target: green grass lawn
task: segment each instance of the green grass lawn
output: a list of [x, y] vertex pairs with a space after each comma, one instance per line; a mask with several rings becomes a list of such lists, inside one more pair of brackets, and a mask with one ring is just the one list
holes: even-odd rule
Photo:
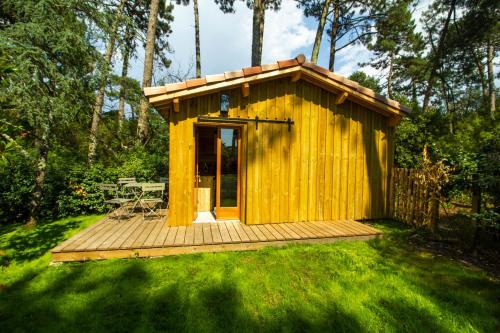
[[366, 242], [342, 242], [325, 245], [297, 245], [279, 249], [268, 249], [252, 252], [236, 252], [174, 256], [154, 259], [136, 259], [64, 264], [51, 266], [48, 250], [72, 234], [98, 220], [98, 216], [67, 219], [43, 224], [30, 231], [18, 225], [0, 228], [1, 269], [0, 280], [0, 332], [87, 332], [106, 331], [125, 332], [183, 331], [200, 332], [334, 331], [369, 332], [403, 331], [418, 332], [450, 332], [463, 331], [500, 332], [500, 282], [485, 273], [445, 258], [414, 250], [405, 245], [411, 230], [389, 221], [375, 225], [385, 232], [385, 239]]

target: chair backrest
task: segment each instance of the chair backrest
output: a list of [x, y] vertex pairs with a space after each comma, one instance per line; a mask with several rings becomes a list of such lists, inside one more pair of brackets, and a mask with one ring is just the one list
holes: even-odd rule
[[117, 195], [118, 187], [116, 184], [101, 183], [100, 185], [99, 183], [99, 187], [104, 193], [106, 198], [106, 193], [108, 193], [108, 197], [111, 192], [112, 192], [113, 197]]
[[116, 184], [100, 183], [99, 186], [102, 191], [116, 191], [118, 187], [117, 186]]
[[127, 178], [118, 178], [118, 184], [136, 183], [134, 182], [136, 182], [136, 178], [134, 177], [131, 177]]
[[165, 189], [165, 183], [143, 183], [141, 184], [142, 192], [163, 192]]
[[159, 183], [168, 183], [168, 178], [166, 177], [160, 177], [159, 179]]

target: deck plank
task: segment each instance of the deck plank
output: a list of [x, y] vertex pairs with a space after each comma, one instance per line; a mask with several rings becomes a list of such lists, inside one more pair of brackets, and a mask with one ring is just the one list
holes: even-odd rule
[[163, 244], [163, 246], [171, 246], [174, 244], [177, 233], [179, 229], [179, 227], [170, 227], [170, 230]]
[[195, 245], [199, 244], [203, 244], [203, 226], [200, 224], [195, 224], [193, 225], [194, 231], [194, 243]]
[[125, 241], [120, 247], [121, 248], [132, 248], [135, 242], [141, 235], [146, 229], [149, 225], [145, 223], [141, 220], [140, 224], [139, 225], [134, 231]]
[[381, 234], [378, 230], [368, 225], [352, 220], [301, 222], [274, 224], [247, 225], [236, 222], [224, 222], [197, 224], [190, 226], [169, 227], [164, 220], [143, 221], [142, 216], [137, 215], [127, 220], [121, 221], [104, 218], [81, 232], [52, 249], [53, 257], [55, 261], [67, 261], [121, 257], [148, 256], [195, 252], [211, 252], [257, 249], [266, 246], [282, 246], [289, 242], [326, 243], [344, 239], [348, 240], [357, 239], [370, 239]]
[[158, 235], [154, 241], [152, 245], [154, 247], [158, 247], [163, 246], [167, 237], [169, 233], [172, 229], [173, 228], [165, 224], [163, 224], [163, 226]]
[[331, 237], [341, 237], [346, 236], [346, 231], [342, 228], [338, 228], [336, 224], [336, 223], [320, 221], [318, 221], [311, 223], [314, 227], [328, 233], [332, 236], [328, 236]]
[[233, 227], [238, 234], [242, 242], [249, 242], [250, 240], [250, 238], [242, 227], [240, 223], [238, 222], [233, 222], [231, 223]]
[[317, 233], [310, 231], [306, 228], [302, 227], [303, 223], [292, 223], [293, 229], [294, 227], [297, 233], [299, 233], [300, 232], [304, 239], [305, 238], [320, 238], [317, 234]]
[[293, 230], [291, 226], [294, 224], [292, 223], [284, 223], [280, 224], [281, 228], [287, 231], [288, 233], [292, 238], [293, 239], [302, 239], [303, 237], [301, 236]]
[[237, 243], [241, 242], [241, 239], [235, 229], [233, 224], [231, 223], [227, 223], [224, 225], [226, 225], [228, 232], [231, 238], [232, 242], [237, 242]]
[[335, 232], [325, 227], [322, 228], [322, 227], [316, 224], [316, 222], [304, 222], [304, 228], [307, 228], [319, 238], [331, 237], [335, 237]]
[[364, 235], [368, 233], [356, 227], [354, 223], [349, 223], [345, 221], [340, 221], [335, 224], [338, 226], [340, 226], [346, 230], [346, 233], [350, 234], [359, 235]]
[[231, 238], [228, 231], [225, 223], [218, 223], [218, 225], [221, 235], [222, 239], [224, 243], [231, 243]]
[[285, 239], [286, 240], [290, 240], [295, 238], [284, 228], [283, 228], [282, 224], [278, 224], [278, 223], [274, 225], [273, 224], [273, 228], [277, 230]]
[[192, 245], [194, 242], [194, 228], [191, 226], [186, 228], [186, 232], [184, 240], [184, 245]]
[[98, 236], [94, 237], [93, 238], [93, 242], [90, 243], [85, 250], [93, 250], [105, 247], [108, 242], [109, 239], [113, 237], [113, 235], [114, 235], [119, 232], [120, 228], [123, 227], [123, 224], [114, 223], [109, 225], [109, 227], [105, 230], [101, 230], [101, 231]]
[[145, 222], [146, 225], [144, 230], [141, 233], [136, 239], [132, 245], [133, 248], [142, 247], [152, 231], [154, 229], [155, 225], [154, 223], [147, 221], [149, 222]]
[[123, 234], [127, 232], [134, 224], [138, 219], [138, 218], [139, 217], [135, 216], [133, 218], [125, 223], [122, 223], [119, 228], [117, 228], [112, 236], [107, 238], [99, 247], [99, 249], [109, 249], [116, 240]]
[[259, 226], [254, 225], [250, 225], [246, 227], [248, 228], [255, 234], [258, 239], [258, 241], [266, 241], [267, 239], [267, 238], [263, 233], [258, 227]]
[[104, 249], [120, 249], [123, 243], [133, 234], [136, 229], [140, 227], [142, 223], [141, 219], [137, 219], [133, 221], [132, 220], [130, 227], [128, 228], [113, 241]]
[[95, 228], [93, 228], [90, 232], [83, 235], [83, 236], [76, 239], [70, 243], [65, 246], [62, 250], [74, 250], [78, 248], [84, 243], [88, 241], [93, 236], [98, 234], [100, 230], [106, 227], [108, 221], [106, 218], [106, 220]]
[[211, 230], [210, 224], [209, 223], [205, 223], [202, 228], [203, 234], [203, 244], [212, 244], [213, 242]]
[[264, 224], [263, 227], [264, 227], [274, 236], [276, 240], [285, 240], [285, 238], [274, 226], [274, 224]]
[[346, 222], [350, 223], [355, 226], [359, 229], [370, 233], [378, 233], [378, 231], [372, 227], [363, 223], [356, 221], [351, 220]]
[[186, 227], [187, 226], [180, 226], [177, 228], [179, 228], [174, 241], [174, 245], [178, 246], [183, 245], [185, 241]]
[[76, 247], [76, 251], [77, 250], [95, 249], [97, 245], [101, 244], [108, 236], [109, 238], [109, 230], [111, 230], [115, 227], [116, 223], [112, 221], [108, 221], [99, 231], [99, 232], [95, 234], [90, 237], [87, 237], [84, 242], [79, 245], [81, 246]]
[[218, 227], [217, 223], [213, 223], [209, 225], [211, 229], [212, 239], [214, 244], [218, 244], [223, 243], [222, 238], [220, 232], [219, 225]]
[[87, 228], [83, 230], [79, 233], [71, 237], [60, 244], [53, 249], [52, 251], [57, 252], [61, 250], [75, 241], [84, 237], [95, 229], [101, 225], [106, 222], [106, 218], [102, 219], [102, 220], [98, 221]]
[[262, 225], [255, 225], [255, 226], [265, 237], [266, 238], [265, 241], [273, 241], [278, 239], [265, 227], [265, 225], [260, 224]]
[[249, 238], [251, 242], [255, 242], [259, 241], [259, 238], [250, 227], [244, 224], [240, 224], [240, 227], [245, 231]]
[[155, 240], [158, 236], [164, 225], [164, 222], [160, 220], [153, 222], [156, 224], [155, 225], [153, 229], [148, 237], [144, 243], [143, 246], [149, 247], [153, 245]]

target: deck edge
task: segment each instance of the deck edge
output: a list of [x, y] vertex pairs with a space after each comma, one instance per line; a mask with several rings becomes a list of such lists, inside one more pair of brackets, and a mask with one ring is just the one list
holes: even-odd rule
[[52, 262], [73, 262], [94, 260], [115, 259], [138, 258], [157, 257], [183, 254], [206, 253], [213, 253], [229, 251], [248, 251], [261, 249], [267, 247], [283, 247], [295, 244], [311, 244], [332, 243], [340, 241], [364, 241], [377, 238], [382, 238], [384, 234], [378, 233], [379, 234], [353, 236], [335, 237], [318, 238], [295, 240], [266, 241], [258, 242], [249, 242], [184, 246], [155, 247], [149, 248], [137, 248], [113, 250], [74, 251], [66, 252], [52, 252]]

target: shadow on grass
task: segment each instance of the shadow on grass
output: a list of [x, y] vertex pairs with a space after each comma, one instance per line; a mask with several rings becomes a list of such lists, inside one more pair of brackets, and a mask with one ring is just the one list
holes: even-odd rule
[[[491, 278], [487, 278], [486, 273], [464, 267], [450, 259], [424, 251], [418, 251], [408, 245], [408, 238], [417, 232], [412, 228], [393, 221], [386, 221], [376, 226], [380, 229], [390, 228], [390, 233], [386, 233], [385, 238], [369, 242], [370, 246], [378, 252], [380, 256], [379, 262], [383, 264], [389, 271], [402, 272], [399, 276], [407, 285], [412, 287], [411, 291], [421, 296], [439, 308], [444, 308], [448, 311], [458, 316], [463, 316], [465, 308], [469, 317], [478, 319], [489, 313], [492, 317], [500, 315], [500, 311], [495, 308], [485, 308], [485, 302], [494, 304], [499, 301], [500, 294], [488, 292], [494, 290], [499, 290], [498, 280]], [[381, 307], [386, 308], [396, 316], [390, 320], [417, 320], [431, 330], [436, 332], [447, 331], [439, 329], [439, 325], [430, 314], [415, 306], [410, 306], [407, 301], [401, 300], [397, 302], [387, 299], [379, 300]], [[476, 320], [476, 327], [482, 327], [482, 320]]]
[[[353, 332], [360, 332], [364, 331], [357, 319], [332, 302], [323, 310], [320, 318], [309, 318], [300, 306], [294, 307], [283, 305], [279, 307], [279, 315], [265, 316], [248, 310], [245, 306], [242, 293], [233, 281], [225, 279], [219, 282], [211, 281], [190, 291], [185, 284], [174, 282], [162, 288], [153, 290], [148, 288], [150, 277], [138, 261], [125, 263], [125, 268], [111, 275], [92, 278], [90, 265], [76, 265], [65, 268], [63, 273], [59, 272], [56, 279], [40, 290], [33, 290], [26, 281], [20, 281], [4, 292], [0, 292], [0, 321], [5, 331], [90, 332], [273, 332], [281, 331], [290, 332], [322, 332], [326, 331]], [[84, 298], [86, 302], [71, 300], [76, 296]]]
[[39, 223], [36, 227], [31, 228], [27, 228], [23, 225], [15, 224], [6, 226], [2, 226], [0, 233], [0, 249], [6, 249], [9, 251], [0, 257], [0, 266], [6, 266], [13, 261], [20, 263], [26, 262], [42, 256], [48, 251], [63, 241], [68, 238], [68, 232], [79, 229], [84, 224], [92, 217], [83, 217], [81, 218], [71, 218], [55, 221], [48, 221]]
[[387, 224], [379, 227], [388, 230], [384, 239], [368, 242], [340, 243], [332, 245], [300, 246], [254, 252], [186, 256], [149, 260], [120, 260], [79, 264], [67, 264], [47, 269], [36, 279], [21, 279], [0, 292], [0, 321], [4, 331], [125, 332], [305, 332], [360, 332], [383, 331], [446, 332], [458, 329], [449, 323], [469, 324], [468, 330], [491, 331], [497, 324], [498, 311], [493, 305], [499, 303], [498, 283], [487, 279], [482, 275], [450, 262], [422, 255], [403, 245], [412, 231], [407, 228]]

